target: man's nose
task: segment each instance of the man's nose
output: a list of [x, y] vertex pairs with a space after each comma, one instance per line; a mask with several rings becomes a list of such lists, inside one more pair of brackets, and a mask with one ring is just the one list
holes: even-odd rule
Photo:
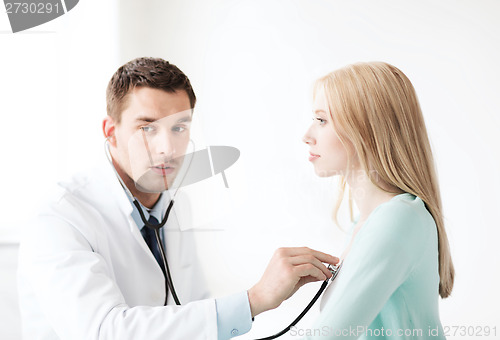
[[172, 158], [175, 153], [175, 146], [173, 142], [173, 138], [172, 137], [168, 132], [162, 131], [162, 132], [157, 134], [152, 142], [153, 142], [153, 148], [156, 154], [161, 155], [167, 158]]

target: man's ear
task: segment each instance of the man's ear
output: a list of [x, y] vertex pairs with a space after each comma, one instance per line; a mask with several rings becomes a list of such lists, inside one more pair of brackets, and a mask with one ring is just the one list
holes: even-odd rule
[[116, 124], [113, 118], [109, 116], [106, 116], [103, 120], [102, 127], [105, 138], [107, 138], [110, 144], [114, 147], [116, 147], [115, 128]]

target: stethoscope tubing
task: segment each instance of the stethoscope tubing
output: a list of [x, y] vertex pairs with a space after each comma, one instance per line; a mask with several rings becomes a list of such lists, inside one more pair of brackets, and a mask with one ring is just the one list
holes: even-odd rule
[[[158, 243], [160, 247], [160, 251], [165, 269], [166, 273], [165, 274], [166, 284], [172, 295], [177, 306], [182, 304], [179, 300], [174, 287], [169, 268], [167, 259], [166, 259], [164, 247], [162, 242], [161, 241], [159, 233], [159, 229], [154, 229], [157, 242]], [[166, 289], [166, 293], [164, 305], [165, 307], [167, 304], [168, 292]]]
[[164, 217], [160, 223], [156, 225], [157, 224], [152, 224], [148, 222], [137, 199], [134, 198], [133, 203], [135, 205], [139, 212], [142, 222], [149, 228], [154, 230], [158, 230], [163, 227], [166, 223], [167, 221], [174, 203], [174, 201], [172, 198], [167, 209]]
[[170, 291], [175, 301], [176, 305], [181, 305], [175, 290], [171, 276], [167, 259], [166, 258], [164, 247], [159, 234], [160, 229], [165, 225], [167, 221], [174, 203], [173, 199], [171, 200], [167, 209], [164, 217], [159, 224], [152, 224], [147, 221], [140, 205], [136, 198], [133, 202], [139, 212], [142, 221], [147, 228], [154, 230], [156, 238], [157, 243], [159, 246], [163, 264], [165, 269], [166, 293], [164, 305], [168, 305], [167, 304], [168, 293], [167, 286]]
[[328, 285], [328, 283], [334, 281], [337, 276], [342, 266], [343, 262], [335, 267], [337, 268], [328, 267], [332, 273], [332, 277], [325, 280], [313, 298], [310, 302], [299, 315], [296, 319], [293, 320], [291, 324], [281, 331], [271, 336], [266, 337], [257, 339], [254, 340], [269, 340], [278, 338], [286, 333], [299, 322], [312, 307], [316, 302]]

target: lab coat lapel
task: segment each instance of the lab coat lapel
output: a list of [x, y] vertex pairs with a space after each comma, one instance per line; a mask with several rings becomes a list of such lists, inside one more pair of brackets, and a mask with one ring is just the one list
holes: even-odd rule
[[102, 183], [100, 183], [100, 188], [107, 188], [101, 192], [106, 196], [105, 202], [109, 202], [105, 209], [112, 209], [116, 212], [115, 216], [123, 216], [126, 220], [128, 230], [130, 231], [134, 238], [140, 245], [143, 251], [150, 255], [152, 261], [156, 261], [150, 250], [144, 240], [140, 231], [141, 226], [137, 226], [132, 216], [133, 208], [132, 204], [128, 198], [126, 193], [113, 170], [110, 164], [103, 164], [102, 167], [103, 176], [96, 177], [102, 179]]

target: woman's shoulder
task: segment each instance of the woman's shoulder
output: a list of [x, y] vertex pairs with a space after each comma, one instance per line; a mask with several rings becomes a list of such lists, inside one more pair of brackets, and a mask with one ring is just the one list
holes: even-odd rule
[[418, 216], [420, 218], [424, 217], [428, 213], [424, 203], [419, 197], [409, 193], [404, 193], [395, 196], [390, 200], [386, 202], [379, 205], [372, 213], [373, 215], [378, 217], [389, 214], [401, 218], [414, 218]]
[[408, 239], [426, 239], [436, 231], [435, 221], [422, 200], [417, 196], [407, 193], [395, 196], [391, 200], [381, 204], [373, 211], [366, 222], [364, 227], [368, 233], [378, 235], [384, 237]]

